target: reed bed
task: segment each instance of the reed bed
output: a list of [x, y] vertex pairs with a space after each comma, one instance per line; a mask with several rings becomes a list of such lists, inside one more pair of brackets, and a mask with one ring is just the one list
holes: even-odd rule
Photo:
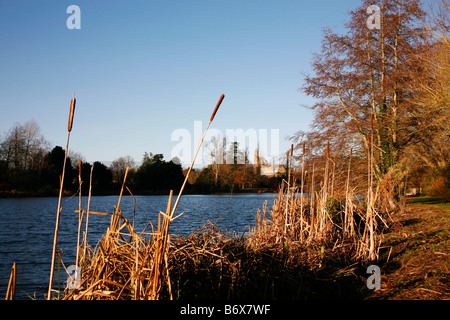
[[[246, 233], [239, 235], [220, 230], [210, 222], [187, 237], [178, 237], [170, 233], [170, 223], [184, 214], [175, 215], [178, 203], [200, 147], [208, 129], [223, 99], [223, 94], [215, 108], [205, 132], [199, 142], [193, 161], [173, 206], [173, 191], [170, 192], [166, 210], [160, 212], [155, 226], [151, 221], [143, 231], [136, 232], [133, 225], [122, 215], [120, 204], [124, 189], [131, 193], [126, 184], [127, 168], [117, 204], [113, 213], [104, 213], [89, 211], [91, 183], [87, 211], [82, 210], [80, 201], [76, 265], [81, 268], [80, 280], [76, 288], [69, 286], [63, 292], [63, 300], [144, 300], [197, 298], [204, 299], [267, 298], [299, 298], [313, 295], [324, 282], [317, 277], [327, 264], [326, 277], [330, 278], [330, 266], [335, 275], [352, 274], [354, 262], [376, 260], [378, 256], [380, 225], [387, 225], [377, 211], [378, 189], [374, 187], [373, 148], [369, 142], [368, 163], [368, 186], [364, 201], [359, 200], [350, 184], [352, 149], [349, 156], [345, 193], [335, 193], [335, 178], [336, 158], [330, 158], [330, 146], [327, 141], [326, 156], [321, 179], [316, 176], [319, 168], [314, 163], [307, 182], [305, 172], [305, 144], [303, 144], [302, 164], [300, 169], [292, 167], [293, 145], [288, 155], [288, 175], [281, 185], [270, 209], [266, 202], [257, 213], [255, 225]], [[94, 248], [87, 243], [88, 221], [89, 214], [102, 214], [110, 217], [110, 225]], [[81, 224], [85, 214], [86, 231], [81, 238]], [[302, 171], [300, 184], [294, 179], [295, 171]], [[70, 133], [73, 114], [72, 108], [69, 129]], [[91, 176], [96, 173], [91, 167]], [[49, 300], [51, 288], [50, 279]]]
[[301, 182], [299, 186], [289, 178], [282, 183], [271, 210], [265, 205], [262, 212], [258, 212], [257, 219], [250, 241], [256, 244], [265, 241], [271, 241], [275, 243], [292, 243], [297, 242], [304, 246], [316, 245], [336, 247], [337, 243], [351, 247], [354, 255], [354, 260], [373, 261], [377, 259], [381, 233], [384, 227], [389, 227], [377, 210], [377, 205], [379, 198], [378, 186], [374, 188], [373, 150], [369, 150], [368, 171], [368, 183], [367, 192], [361, 201], [362, 196], [357, 196], [350, 185], [352, 148], [350, 153], [347, 176], [345, 184], [345, 193], [334, 194], [334, 182], [336, 159], [330, 159], [329, 144], [327, 142], [326, 158], [322, 180], [319, 184], [320, 189], [316, 190], [315, 166], [313, 166], [309, 192], [304, 194], [304, 159], [302, 166]]
[[[318, 286], [323, 286], [325, 280], [316, 277], [331, 264], [335, 274], [343, 274], [359, 260], [367, 260], [368, 255], [361, 255], [361, 248], [370, 243], [370, 232], [367, 206], [358, 201], [347, 181], [346, 196], [327, 197], [330, 188], [325, 181], [321, 183], [322, 188], [313, 195], [303, 195], [298, 191], [302, 188], [293, 183], [291, 188], [285, 180], [281, 187], [271, 209], [266, 204], [257, 212], [255, 225], [245, 234], [240, 235], [221, 230], [210, 222], [188, 236], [180, 237], [170, 234], [169, 227], [173, 218], [172, 191], [165, 212], [161, 211], [156, 226], [149, 222], [152, 231], [136, 232], [131, 224], [121, 215], [120, 198], [114, 214], [110, 214], [112, 223], [95, 248], [88, 247], [86, 254], [81, 254], [82, 277], [79, 289], [65, 290], [64, 299], [120, 300], [175, 299], [195, 298], [202, 299], [273, 298], [301, 298], [312, 296]], [[374, 224], [372, 230], [377, 231]]]

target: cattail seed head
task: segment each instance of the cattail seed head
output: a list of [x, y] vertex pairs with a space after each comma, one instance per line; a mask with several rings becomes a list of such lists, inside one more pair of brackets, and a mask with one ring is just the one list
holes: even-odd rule
[[290, 155], [292, 158], [293, 154], [293, 144], [291, 144], [291, 150]]
[[82, 160], [79, 160], [79, 177], [81, 177], [82, 165]]
[[212, 122], [218, 109], [224, 98], [224, 94], [222, 94], [216, 106], [210, 119], [210, 122]]
[[68, 132], [71, 132], [73, 123], [73, 119], [74, 115], [76, 100], [74, 96], [71, 101], [70, 110], [70, 112], [68, 124]]

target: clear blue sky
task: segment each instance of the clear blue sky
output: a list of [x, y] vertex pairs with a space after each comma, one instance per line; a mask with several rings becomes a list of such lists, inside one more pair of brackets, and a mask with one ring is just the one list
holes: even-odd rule
[[[177, 143], [170, 140], [172, 132], [181, 127], [193, 133], [194, 121], [203, 121], [204, 128], [219, 97], [223, 92], [226, 97], [211, 127], [218, 129], [225, 133], [226, 129], [280, 129], [280, 151], [288, 150], [290, 143], [284, 138], [292, 135], [298, 130], [307, 130], [312, 120], [312, 112], [300, 106], [314, 102], [298, 90], [302, 85], [302, 72], [310, 72], [312, 52], [319, 51], [323, 28], [329, 26], [343, 32], [342, 23], [348, 19], [347, 12], [359, 6], [360, 0], [330, 1], [273, 0], [135, 1], [95, 1], [91, 0], [51, 1], [0, 1], [0, 135], [5, 134], [14, 123], [35, 119], [40, 125], [42, 133], [51, 144], [65, 147], [70, 100], [74, 91], [78, 100], [69, 148], [84, 155], [87, 161], [112, 161], [120, 156], [131, 155], [138, 163], [145, 152], [163, 153], [168, 161], [172, 149]], [[70, 30], [66, 27], [67, 7], [73, 4], [81, 8], [81, 30]]]

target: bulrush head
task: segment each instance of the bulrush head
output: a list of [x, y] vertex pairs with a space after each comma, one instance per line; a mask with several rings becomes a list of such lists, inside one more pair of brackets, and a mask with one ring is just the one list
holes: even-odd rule
[[74, 115], [76, 100], [74, 95], [71, 101], [70, 110], [70, 112], [68, 124], [68, 132], [71, 132], [73, 123], [73, 119]]
[[210, 123], [212, 122], [218, 109], [224, 98], [224, 94], [222, 94], [216, 106], [210, 119]]

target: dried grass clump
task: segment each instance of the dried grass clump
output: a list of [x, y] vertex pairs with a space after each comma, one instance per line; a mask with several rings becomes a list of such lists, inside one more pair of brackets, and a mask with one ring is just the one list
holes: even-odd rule
[[250, 299], [299, 298], [299, 293], [303, 288], [301, 284], [301, 276], [318, 267], [319, 255], [319, 249], [311, 247], [307, 248], [295, 245], [287, 246], [281, 243], [274, 243], [269, 238], [256, 244], [251, 241], [252, 237], [233, 234], [224, 233], [213, 224], [209, 223], [189, 236], [174, 239], [171, 247], [169, 261], [169, 268], [173, 294], [175, 299]]
[[117, 229], [113, 230], [108, 229], [94, 249], [90, 248], [85, 256], [81, 260], [82, 273], [81, 285], [79, 289], [75, 289], [69, 292], [65, 295], [64, 299], [83, 300], [95, 300], [100, 299], [104, 300], [147, 299], [151, 296], [152, 281], [153, 259], [148, 258], [153, 256], [154, 248], [154, 241], [149, 241], [141, 234], [135, 233], [132, 227], [126, 219], [122, 217], [122, 223]]

